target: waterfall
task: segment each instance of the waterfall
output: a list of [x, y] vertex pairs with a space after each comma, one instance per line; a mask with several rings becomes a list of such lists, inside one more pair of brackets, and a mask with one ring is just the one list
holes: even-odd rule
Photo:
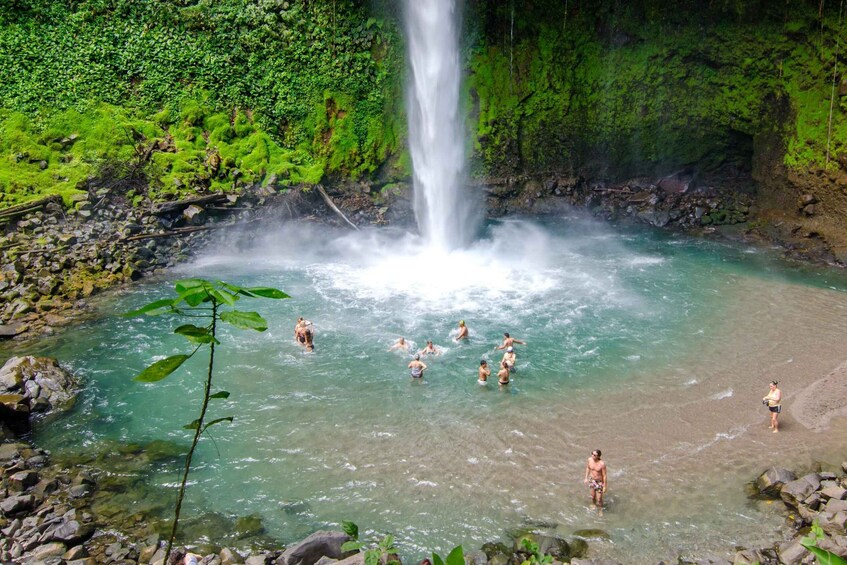
[[465, 169], [464, 145], [465, 133], [460, 106], [461, 69], [459, 51], [460, 10], [456, 5], [459, 0], [405, 0], [405, 22], [410, 75], [407, 90], [407, 106], [409, 129], [409, 143], [414, 173], [415, 212], [419, 230], [430, 246], [446, 251], [461, 247], [470, 242], [477, 227], [472, 215], [473, 207], [464, 193]]

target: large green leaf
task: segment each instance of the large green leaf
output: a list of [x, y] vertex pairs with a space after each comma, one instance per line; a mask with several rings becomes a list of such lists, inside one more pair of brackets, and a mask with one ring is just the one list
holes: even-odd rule
[[183, 300], [190, 306], [195, 307], [204, 302], [211, 300], [210, 288], [206, 286], [197, 286], [188, 288], [179, 293], [178, 301]]
[[357, 524], [351, 521], [342, 521], [342, 530], [349, 536], [357, 541], [359, 533], [359, 529]]
[[224, 322], [241, 329], [252, 329], [258, 331], [265, 331], [268, 325], [264, 318], [255, 312], [230, 311], [221, 314], [220, 319]]
[[216, 289], [211, 289], [209, 293], [213, 297], [220, 302], [228, 305], [233, 306], [238, 299], [238, 295], [228, 292]]
[[175, 289], [177, 293], [182, 293], [189, 289], [194, 289], [200, 287], [205, 287], [210, 285], [207, 280], [196, 278], [190, 279], [183, 279], [175, 282]]
[[218, 344], [221, 343], [211, 335], [209, 328], [204, 328], [196, 326], [192, 324], [185, 324], [175, 329], [174, 333], [185, 336], [190, 341], [194, 343], [203, 344], [214, 342]]
[[433, 552], [432, 555], [432, 564], [435, 565], [444, 565], [444, 563], [442, 559], [437, 553]]
[[446, 559], [446, 565], [465, 565], [464, 557], [463, 553], [463, 549], [461, 545], [454, 548], [448, 555]]
[[132, 317], [144, 314], [154, 316], [169, 312], [173, 312], [176, 310], [175, 305], [179, 300], [167, 299], [163, 299], [148, 304], [136, 310], [123, 314], [126, 317]]
[[813, 544], [808, 542], [807, 537], [800, 541], [802, 545], [816, 556], [819, 565], [847, 565], [847, 560], [846, 560], [839, 556], [826, 550], [820, 548]]
[[249, 296], [276, 299], [281, 299], [290, 298], [290, 296], [284, 292], [278, 289], [269, 287], [251, 287], [242, 289], [243, 293]]
[[375, 549], [370, 549], [365, 551], [364, 560], [365, 565], [379, 565], [379, 562], [381, 554], [379, 550]]
[[136, 376], [134, 380], [145, 382], [155, 382], [163, 379], [169, 375], [182, 365], [191, 355], [176, 355], [161, 360], [154, 363]]
[[356, 540], [350, 540], [341, 545], [341, 552], [357, 551], [361, 549], [364, 545], [364, 543], [360, 541]]

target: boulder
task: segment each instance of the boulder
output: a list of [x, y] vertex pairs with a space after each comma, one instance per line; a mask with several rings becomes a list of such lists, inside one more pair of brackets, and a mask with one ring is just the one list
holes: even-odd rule
[[823, 531], [831, 536], [844, 536], [847, 532], [847, 511], [840, 511], [835, 513], [823, 512], [819, 514], [819, 524]]
[[28, 326], [24, 324], [20, 323], [15, 323], [11, 324], [0, 324], [0, 339], [6, 339], [14, 337], [22, 333], [26, 330]]
[[228, 548], [223, 548], [218, 555], [222, 565], [233, 565], [241, 563], [241, 559], [239, 555]]
[[538, 551], [544, 554], [550, 555], [555, 559], [562, 561], [568, 561], [570, 558], [571, 550], [567, 541], [563, 539], [555, 537], [532, 533], [526, 533], [515, 540], [515, 550], [518, 552], [525, 552], [523, 544], [523, 540], [527, 539], [538, 545]]
[[297, 544], [287, 549], [276, 562], [281, 565], [314, 565], [320, 558], [325, 556], [335, 559], [339, 559], [350, 556], [353, 552], [342, 552], [341, 547], [346, 542], [351, 540], [350, 536], [343, 532], [321, 530], [312, 534]]
[[760, 494], [772, 498], [779, 498], [781, 490], [786, 484], [796, 480], [796, 476], [792, 471], [782, 468], [772, 467], [760, 475], [756, 481], [756, 486]]
[[183, 218], [188, 225], [200, 226], [206, 222], [206, 212], [202, 207], [192, 204], [185, 208], [182, 214]]
[[9, 466], [14, 461], [22, 457], [23, 452], [29, 449], [28, 445], [21, 443], [4, 443], [0, 445], [0, 466]]
[[815, 491], [819, 485], [819, 481], [809, 479], [809, 474], [799, 479], [793, 480], [784, 485], [779, 492], [779, 495], [786, 504], [794, 508], [798, 508], [801, 503]]
[[30, 494], [24, 494], [9, 497], [0, 502], [0, 510], [7, 515], [15, 513], [23, 510], [27, 510], [33, 508], [35, 498]]
[[76, 545], [88, 539], [94, 532], [94, 526], [89, 524], [84, 525], [75, 520], [71, 520], [63, 523], [50, 532], [50, 539], [54, 541], [59, 541], [67, 543], [69, 545]]
[[835, 485], [836, 486], [830, 486], [820, 491], [823, 498], [832, 499], [844, 500], [847, 496], [847, 490], [839, 486]]
[[833, 514], [839, 512], [847, 512], [847, 501], [833, 498], [828, 501], [825, 506], [824, 511]]
[[364, 565], [364, 553], [358, 552], [350, 556], [340, 560], [335, 563], [335, 565]]
[[847, 549], [843, 545], [839, 545], [836, 540], [841, 536], [834, 536], [832, 537], [826, 537], [818, 541], [817, 545], [819, 548], [839, 556], [840, 557], [847, 557]]
[[37, 562], [41, 562], [53, 557], [60, 557], [67, 551], [67, 547], [63, 544], [58, 542], [54, 542], [36, 547], [31, 554], [31, 560]]
[[67, 561], [70, 561], [83, 559], [89, 557], [87, 549], [82, 545], [77, 545], [77, 546], [70, 548], [61, 558]]
[[15, 492], [22, 492], [26, 490], [37, 483], [39, 479], [37, 472], [32, 470], [23, 470], [25, 471], [20, 471], [10, 476], [8, 480], [9, 489]]
[[0, 395], [9, 394], [26, 394], [26, 404], [30, 412], [50, 410], [70, 401], [74, 396], [75, 382], [72, 375], [60, 367], [56, 359], [45, 357], [24, 356], [10, 358], [0, 369]]
[[810, 556], [810, 552], [800, 544], [799, 540], [793, 540], [795, 541], [787, 542], [779, 547], [779, 555], [781, 563], [785, 565], [799, 565]]
[[778, 563], [778, 560], [771, 550], [758, 550], [747, 549], [736, 552], [733, 562], [733, 565], [749, 565], [774, 564]]

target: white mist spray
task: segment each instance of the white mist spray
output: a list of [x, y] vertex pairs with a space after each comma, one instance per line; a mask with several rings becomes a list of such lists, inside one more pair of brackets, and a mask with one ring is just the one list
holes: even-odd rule
[[407, 106], [409, 126], [409, 142], [414, 172], [415, 212], [419, 230], [430, 246], [446, 251], [468, 245], [477, 229], [471, 218], [471, 206], [464, 194], [465, 167], [464, 148], [465, 131], [460, 113], [460, 94], [461, 72], [458, 33], [460, 17], [457, 0], [405, 0], [405, 17], [410, 75], [407, 91]]

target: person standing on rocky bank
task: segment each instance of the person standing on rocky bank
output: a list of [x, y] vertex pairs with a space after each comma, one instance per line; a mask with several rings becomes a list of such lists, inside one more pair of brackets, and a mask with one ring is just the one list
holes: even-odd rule
[[777, 387], [778, 383], [775, 379], [769, 384], [770, 389], [768, 394], [763, 399], [763, 403], [766, 403], [771, 414], [771, 420], [769, 428], [773, 430], [773, 434], [778, 432], [778, 416], [781, 411], [781, 390]]
[[607, 467], [605, 462], [601, 460], [601, 450], [595, 449], [587, 461], [584, 479], [584, 483], [588, 485], [591, 493], [592, 504], [602, 509], [603, 507], [603, 496], [607, 489]]

